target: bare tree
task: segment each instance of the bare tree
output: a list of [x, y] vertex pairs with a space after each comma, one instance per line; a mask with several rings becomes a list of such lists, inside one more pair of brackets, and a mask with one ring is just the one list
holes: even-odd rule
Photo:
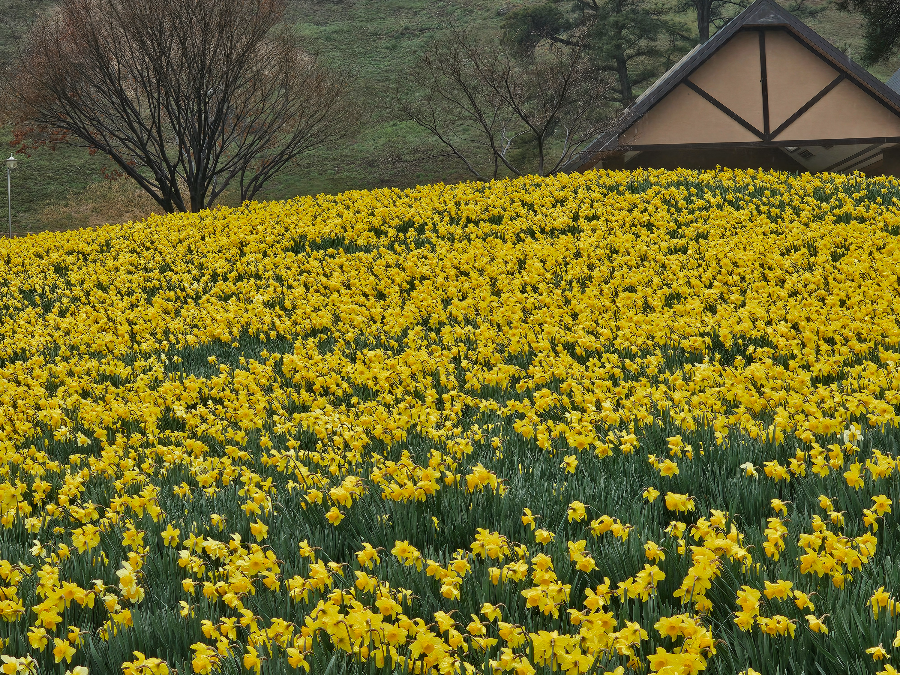
[[576, 39], [569, 45], [551, 44], [525, 58], [517, 58], [497, 40], [489, 44], [480, 44], [467, 33], [454, 28], [426, 52], [410, 75], [414, 92], [400, 103], [403, 114], [426, 130], [442, 144], [480, 180], [506, 173], [516, 176], [532, 173], [546, 175], [555, 171], [597, 133], [604, 117], [609, 88], [605, 79], [596, 72], [585, 57], [584, 44]]
[[238, 184], [242, 201], [252, 198], [269, 178], [302, 153], [343, 136], [353, 119], [345, 78], [326, 69], [317, 57], [303, 50], [294, 35], [279, 25], [285, 0], [64, 0], [57, 10], [40, 17], [21, 48], [10, 74], [14, 83], [4, 107], [20, 139], [27, 143], [70, 142], [107, 155], [121, 170], [148, 192], [165, 211], [195, 211], [212, 205], [232, 183]]

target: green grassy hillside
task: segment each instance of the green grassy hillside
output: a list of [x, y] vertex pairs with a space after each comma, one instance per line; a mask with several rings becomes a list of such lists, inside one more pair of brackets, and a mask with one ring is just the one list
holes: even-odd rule
[[[314, 152], [270, 182], [260, 194], [259, 199], [280, 199], [300, 195], [374, 187], [401, 186], [469, 178], [463, 169], [411, 123], [398, 122], [390, 108], [391, 92], [398, 76], [411, 66], [422, 49], [451, 23], [491, 31], [499, 26], [504, 13], [527, 0], [508, 0], [502, 4], [477, 0], [379, 0], [295, 0], [290, 6], [288, 19], [330, 63], [356, 76], [356, 96], [366, 103], [366, 116], [360, 129], [338, 146]], [[71, 148], [54, 151], [37, 151], [21, 161], [14, 177], [13, 219], [15, 231], [26, 232], [92, 225], [145, 215], [159, 209], [149, 197], [125, 181], [110, 185], [99, 178], [104, 159], [90, 156], [82, 149]], [[7, 60], [34, 17], [53, 4], [47, 0], [0, 0], [0, 59]], [[829, 8], [809, 23], [825, 37], [852, 55], [861, 53], [861, 20]], [[872, 70], [885, 80], [900, 64], [900, 58]], [[8, 147], [10, 132], [0, 128], [0, 143]], [[236, 196], [226, 197], [223, 204], [233, 204]], [[811, 4], [820, 6], [829, 0], [812, 0]], [[684, 15], [688, 26], [692, 17]]]

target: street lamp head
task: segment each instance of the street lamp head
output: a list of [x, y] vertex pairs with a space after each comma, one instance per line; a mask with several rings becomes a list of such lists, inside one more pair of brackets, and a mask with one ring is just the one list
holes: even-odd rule
[[12, 170], [16, 168], [17, 164], [17, 160], [11, 153], [10, 158], [6, 159], [6, 165], [8, 169]]

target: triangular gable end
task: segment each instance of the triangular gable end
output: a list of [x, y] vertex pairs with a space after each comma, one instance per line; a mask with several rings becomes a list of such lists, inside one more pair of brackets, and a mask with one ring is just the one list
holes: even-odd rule
[[[900, 116], [867, 93], [818, 53], [810, 49], [789, 32], [779, 27], [765, 29], [755, 28], [740, 30], [709, 57], [706, 61], [663, 97], [619, 136], [619, 146], [629, 146], [775, 142], [872, 138], [900, 136]], [[765, 87], [762, 76], [763, 67], [766, 71]]]
[[668, 91], [647, 106], [647, 110], [630, 125], [622, 129], [618, 141], [619, 146], [678, 144], [757, 142], [764, 132], [764, 105], [760, 87], [761, 69], [759, 38], [757, 32], [742, 32], [731, 36], [688, 73], [683, 71], [678, 78], [670, 78]]
[[870, 75], [792, 15], [771, 0], [758, 0], [707, 42], [685, 56], [627, 110], [617, 127], [600, 137], [563, 170], [575, 170], [591, 166], [604, 152], [639, 151], [651, 149], [706, 147], [784, 148], [813, 141], [829, 146], [869, 141], [890, 144], [900, 142], [900, 95]]

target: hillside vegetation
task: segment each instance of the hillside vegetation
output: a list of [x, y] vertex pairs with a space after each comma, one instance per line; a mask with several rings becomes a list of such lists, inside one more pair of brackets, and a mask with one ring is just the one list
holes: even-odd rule
[[[333, 64], [355, 75], [358, 99], [365, 102], [366, 115], [360, 129], [342, 144], [313, 153], [269, 183], [262, 194], [262, 199], [281, 199], [300, 195], [384, 186], [405, 186], [441, 181], [449, 183], [469, 177], [463, 169], [415, 125], [398, 120], [391, 106], [397, 85], [423, 49], [452, 23], [489, 34], [499, 29], [504, 14], [524, 4], [524, 0], [510, 0], [501, 4], [472, 0], [385, 0], [375, 3], [362, 0], [296, 0], [291, 3], [287, 19]], [[55, 151], [39, 150], [21, 161], [14, 178], [14, 226], [17, 231], [37, 231], [115, 222], [157, 211], [157, 206], [148, 196], [127, 181], [103, 185], [99, 174], [106, 161], [100, 157], [89, 157], [85, 150], [68, 148]], [[35, 14], [52, 6], [49, 0], [0, 0], [0, 59], [6, 60], [13, 53], [16, 39], [24, 34]], [[861, 26], [859, 18], [830, 9], [810, 20], [813, 27], [838, 46], [856, 55], [861, 52]], [[877, 76], [886, 78], [900, 63], [899, 59], [874, 69]], [[0, 142], [10, 140], [9, 131], [0, 129]], [[684, 14], [685, 30], [691, 30], [691, 15]], [[229, 196], [222, 203], [235, 205], [236, 195]], [[820, 5], [826, 0], [812, 0], [811, 5]]]

